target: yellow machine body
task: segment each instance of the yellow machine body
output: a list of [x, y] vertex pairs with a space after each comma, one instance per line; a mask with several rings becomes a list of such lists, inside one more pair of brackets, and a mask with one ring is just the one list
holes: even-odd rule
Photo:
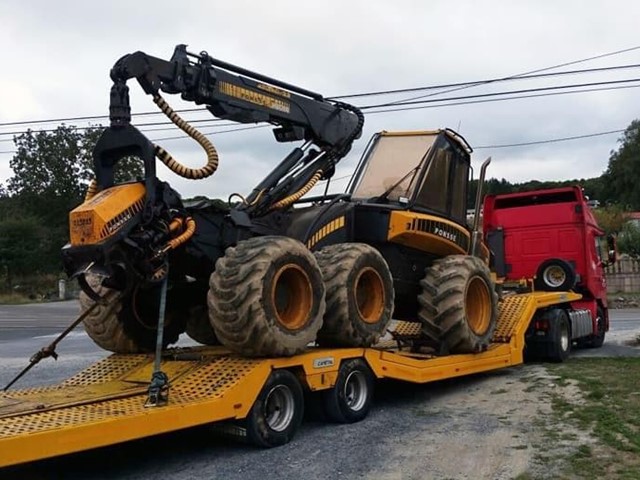
[[70, 212], [69, 217], [70, 245], [76, 246], [97, 244], [109, 238], [117, 232], [143, 209], [146, 190], [142, 183], [131, 183], [119, 185], [103, 190]]

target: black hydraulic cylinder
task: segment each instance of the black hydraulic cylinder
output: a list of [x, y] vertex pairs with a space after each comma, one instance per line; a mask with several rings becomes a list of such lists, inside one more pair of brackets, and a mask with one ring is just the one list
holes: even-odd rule
[[275, 186], [302, 158], [305, 152], [302, 148], [297, 147], [292, 150], [268, 176], [261, 182], [254, 189], [247, 199], [247, 203], [251, 204], [263, 190], [269, 190]]

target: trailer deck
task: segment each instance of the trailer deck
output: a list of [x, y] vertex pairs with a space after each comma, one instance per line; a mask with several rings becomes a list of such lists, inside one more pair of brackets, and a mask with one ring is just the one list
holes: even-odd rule
[[[490, 349], [482, 353], [444, 356], [412, 352], [403, 348], [397, 340], [385, 340], [372, 348], [312, 348], [303, 354], [287, 358], [260, 359], [242, 358], [221, 347], [199, 347], [170, 349], [163, 354], [162, 369], [170, 379], [169, 403], [165, 406], [145, 408], [147, 393], [153, 367], [153, 355], [112, 355], [96, 363], [58, 385], [10, 391], [0, 394], [0, 467], [81, 451], [224, 420], [245, 418], [273, 369], [288, 369], [294, 371], [309, 390], [316, 391], [331, 388], [335, 385], [341, 361], [352, 358], [364, 358], [377, 378], [390, 378], [417, 383], [423, 383], [492, 370], [523, 363], [524, 332], [537, 309], [579, 299], [578, 294], [537, 292], [509, 296], [501, 302], [498, 324]], [[417, 324], [398, 322], [394, 331], [397, 337], [406, 338], [418, 333]]]

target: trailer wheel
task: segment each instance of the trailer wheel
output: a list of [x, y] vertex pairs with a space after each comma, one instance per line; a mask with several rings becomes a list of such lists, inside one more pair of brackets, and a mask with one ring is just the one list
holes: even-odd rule
[[244, 423], [249, 441], [257, 446], [269, 448], [285, 444], [291, 440], [302, 422], [304, 410], [304, 400], [303, 389], [294, 374], [286, 370], [275, 370], [271, 374], [252, 407]]
[[575, 270], [571, 264], [564, 260], [560, 259], [549, 259], [540, 264], [537, 270], [536, 277], [534, 281], [534, 285], [536, 289], [544, 291], [567, 291], [572, 289], [576, 285], [577, 278]]
[[369, 413], [372, 403], [374, 388], [374, 376], [367, 364], [361, 359], [352, 359], [342, 362], [334, 388], [322, 391], [322, 397], [326, 415], [329, 420], [338, 423], [353, 423], [363, 420]]
[[[83, 322], [85, 330], [90, 338], [103, 349], [117, 353], [138, 353], [154, 351], [156, 342], [160, 287], [149, 289], [134, 287], [133, 291], [121, 298], [117, 301], [107, 305], [99, 305]], [[165, 315], [165, 325], [163, 341], [163, 348], [177, 341], [179, 336], [184, 330], [184, 324], [167, 308]], [[103, 277], [90, 273], [86, 275], [87, 282], [101, 297], [111, 290], [101, 284]], [[81, 291], [79, 298], [81, 312], [87, 311], [95, 302]], [[168, 294], [167, 306], [172, 302]]]
[[186, 325], [186, 332], [189, 337], [200, 344], [213, 346], [220, 345], [220, 343], [210, 322], [207, 307], [203, 305], [200, 305], [190, 308], [187, 314]]
[[472, 353], [487, 350], [496, 326], [498, 310], [496, 294], [488, 267], [479, 259], [473, 256], [453, 255], [435, 261], [431, 267], [427, 269], [425, 277], [420, 283], [422, 291], [418, 298], [419, 308], [418, 317], [422, 324], [422, 333], [438, 345], [441, 353]]
[[555, 309], [551, 311], [549, 316], [551, 341], [549, 346], [548, 355], [549, 360], [560, 363], [564, 361], [568, 358], [571, 348], [571, 335], [568, 316], [564, 310], [560, 309]]
[[318, 344], [325, 346], [365, 347], [376, 343], [384, 333], [391, 318], [394, 302], [393, 280], [386, 261], [376, 249], [367, 244], [355, 243], [346, 243], [327, 246], [315, 254], [325, 283], [327, 308], [323, 325], [318, 334]]
[[235, 247], [230, 247], [216, 263], [215, 270], [210, 278], [210, 288], [207, 298], [211, 325], [222, 344], [243, 355], [252, 357], [269, 356], [292, 356], [304, 350], [309, 343], [314, 341], [321, 326], [325, 308], [325, 292], [320, 269], [313, 254], [299, 241], [287, 237], [265, 236], [239, 242]]

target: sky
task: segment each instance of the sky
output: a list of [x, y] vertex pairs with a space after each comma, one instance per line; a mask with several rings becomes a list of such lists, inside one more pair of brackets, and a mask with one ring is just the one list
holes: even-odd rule
[[[211, 56], [328, 96], [398, 89], [507, 77], [577, 60], [640, 46], [637, 30], [640, 7], [639, 1], [492, 1], [326, 0], [322, 2], [282, 1], [114, 1], [106, 2], [1, 0], [0, 5], [0, 124], [15, 122], [108, 114], [109, 69], [120, 56], [139, 50], [168, 60], [176, 44], [186, 43], [193, 52], [207, 51]], [[621, 130], [640, 115], [640, 87], [613, 90], [451, 106], [432, 104], [430, 108], [367, 115], [363, 135], [337, 169], [331, 191], [343, 191], [369, 137], [380, 130], [420, 130], [449, 127], [459, 131], [475, 149], [471, 160], [476, 169], [488, 155], [494, 158], [487, 175], [517, 183], [529, 180], [563, 180], [598, 176], [606, 169], [610, 152], [618, 146], [619, 133], [561, 142], [506, 148], [483, 148]], [[220, 153], [220, 169], [210, 178], [197, 181], [181, 179], [160, 165], [158, 174], [186, 197], [197, 195], [225, 198], [233, 192], [247, 194], [294, 146], [276, 143], [269, 127], [208, 135]], [[640, 67], [618, 71], [496, 83], [433, 96], [437, 98], [584, 83], [640, 78]], [[174, 139], [183, 133], [176, 129], [146, 132], [185, 165], [198, 166], [205, 162], [203, 151], [189, 139]], [[555, 69], [548, 72], [640, 64], [640, 48], [624, 53]], [[54, 124], [0, 126], [0, 152], [15, 150], [9, 133], [30, 128], [56, 128]], [[157, 108], [133, 80], [130, 84], [133, 114]], [[401, 100], [430, 92], [350, 99], [358, 106]], [[10, 153], [0, 154], [0, 184], [10, 177]], [[174, 108], [193, 108], [175, 96], [164, 96]], [[161, 115], [135, 118], [134, 124], [165, 121]], [[184, 116], [193, 119], [209, 118], [207, 112]], [[70, 121], [71, 125], [86, 126], [84, 122]], [[640, 81], [621, 85], [640, 86]]]

